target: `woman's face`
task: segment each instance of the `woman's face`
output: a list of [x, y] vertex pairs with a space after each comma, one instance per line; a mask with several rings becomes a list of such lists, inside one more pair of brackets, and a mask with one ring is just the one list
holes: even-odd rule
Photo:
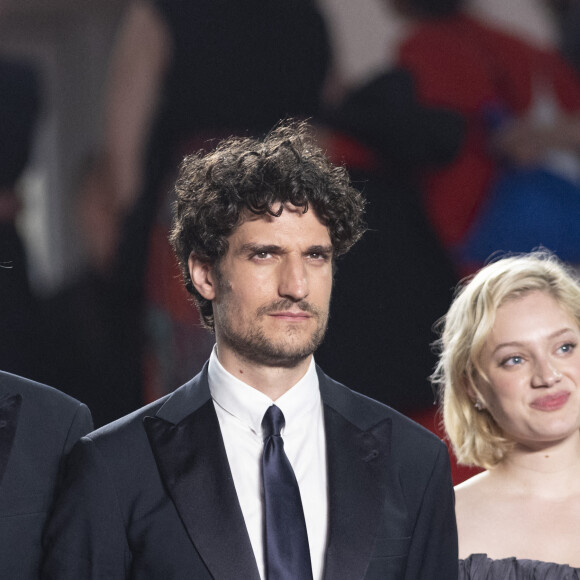
[[575, 319], [562, 309], [549, 293], [534, 291], [523, 296], [509, 300], [498, 309], [495, 321], [482, 353], [480, 366], [489, 380], [480, 379], [477, 384], [483, 399], [483, 404], [507, 437], [525, 446], [537, 449], [570, 437], [580, 437], [580, 329]]

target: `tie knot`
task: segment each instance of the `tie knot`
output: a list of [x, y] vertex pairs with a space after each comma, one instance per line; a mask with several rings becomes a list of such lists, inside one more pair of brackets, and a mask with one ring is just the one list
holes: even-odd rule
[[284, 416], [281, 410], [275, 405], [271, 405], [265, 413], [262, 421], [262, 425], [264, 440], [271, 436], [280, 436], [281, 430], [285, 424]]

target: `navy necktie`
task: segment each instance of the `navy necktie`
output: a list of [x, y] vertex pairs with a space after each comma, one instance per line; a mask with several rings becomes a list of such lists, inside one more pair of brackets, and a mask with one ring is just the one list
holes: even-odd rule
[[266, 573], [267, 580], [312, 580], [312, 573], [307, 533], [298, 484], [290, 463], [284, 451], [284, 445], [280, 432], [285, 423], [282, 411], [277, 406], [271, 405], [266, 412], [262, 422], [264, 438], [264, 448], [262, 460], [262, 470], [265, 516], [265, 532], [264, 536]]

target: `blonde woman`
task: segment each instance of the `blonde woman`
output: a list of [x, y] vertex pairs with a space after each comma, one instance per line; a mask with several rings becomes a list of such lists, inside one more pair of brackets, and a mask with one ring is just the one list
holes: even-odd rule
[[459, 537], [460, 579], [580, 579], [580, 286], [569, 271], [553, 256], [545, 251], [501, 259], [486, 266], [461, 288], [442, 323], [440, 359], [432, 380], [441, 387], [444, 423], [449, 438], [460, 463], [482, 467], [486, 470], [456, 487], [456, 510]]

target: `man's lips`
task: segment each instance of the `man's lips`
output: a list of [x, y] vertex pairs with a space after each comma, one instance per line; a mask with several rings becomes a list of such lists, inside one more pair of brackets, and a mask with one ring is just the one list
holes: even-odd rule
[[312, 316], [308, 313], [303, 311], [293, 312], [283, 311], [285, 312], [277, 312], [269, 313], [270, 316], [281, 319], [297, 321], [305, 320], [310, 318]]
[[294, 302], [290, 300], [283, 299], [258, 308], [257, 313], [258, 316], [267, 316], [281, 317], [290, 319], [294, 318], [298, 320], [311, 317], [313, 316], [318, 318], [321, 315], [319, 309], [307, 301], [302, 301]]
[[570, 392], [564, 391], [543, 396], [533, 400], [530, 406], [535, 409], [543, 411], [553, 411], [562, 408], [567, 402], [570, 396]]

